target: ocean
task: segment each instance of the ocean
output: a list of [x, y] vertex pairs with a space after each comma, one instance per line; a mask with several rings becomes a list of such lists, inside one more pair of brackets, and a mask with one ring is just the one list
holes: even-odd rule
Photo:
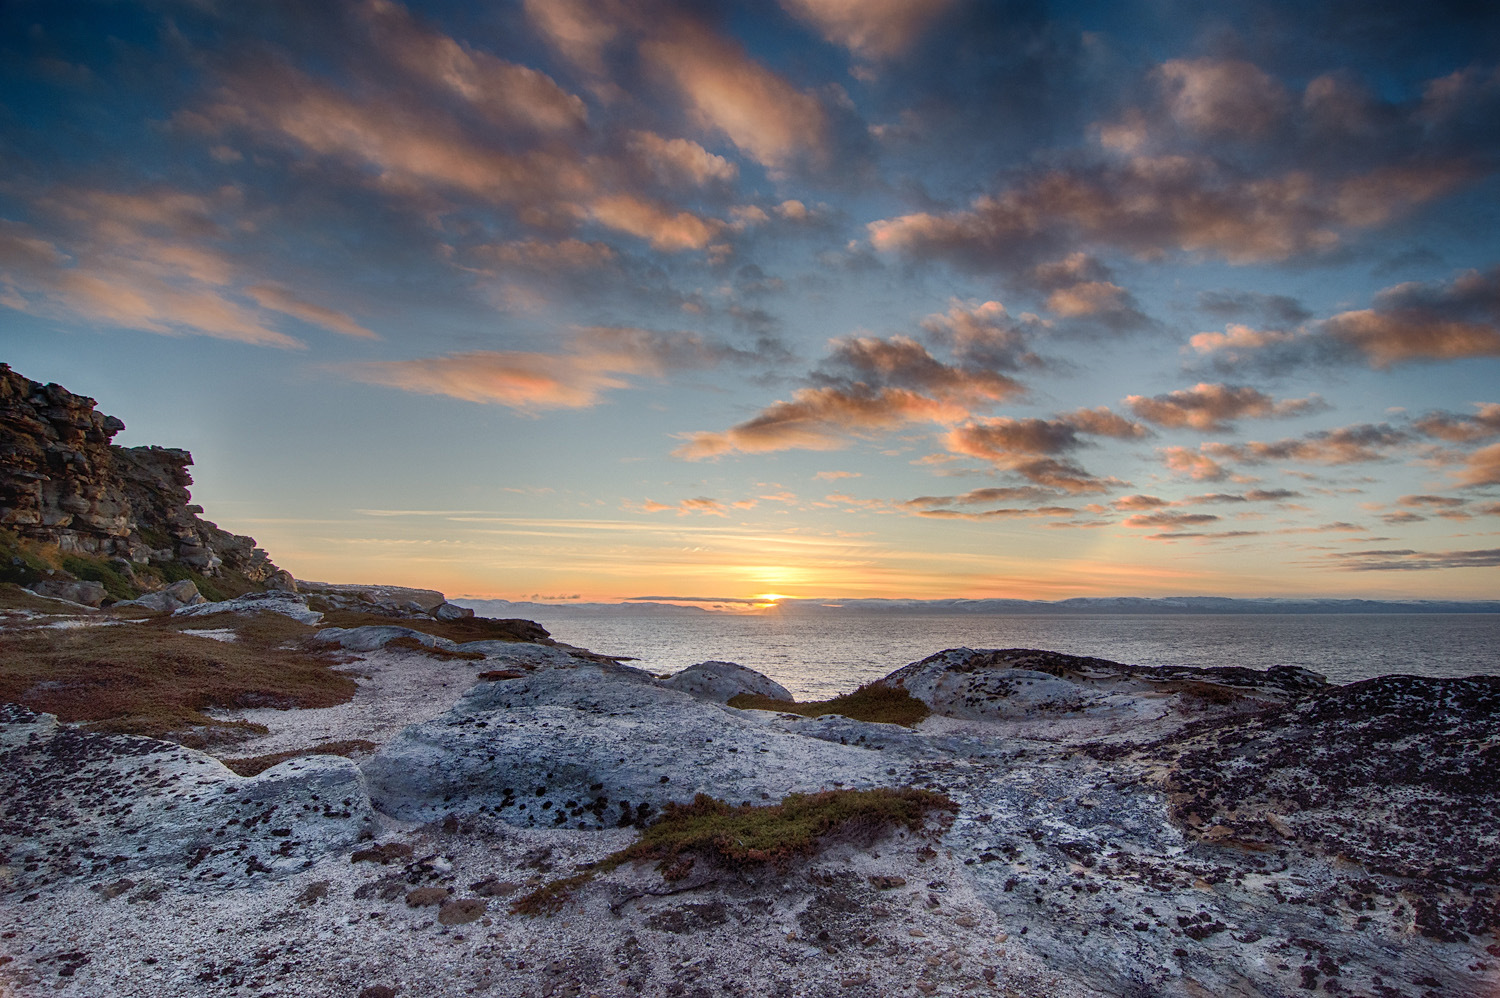
[[1269, 667], [1277, 664], [1306, 667], [1339, 684], [1395, 673], [1442, 677], [1500, 673], [1500, 614], [1394, 614], [1056, 615], [946, 615], [893, 613], [818, 614], [583, 615], [573, 611], [555, 615], [529, 613], [558, 640], [601, 653], [628, 656], [653, 673], [672, 673], [705, 660], [732, 661], [767, 674], [802, 699], [824, 698], [844, 692], [945, 648], [1036, 648], [1144, 665]]

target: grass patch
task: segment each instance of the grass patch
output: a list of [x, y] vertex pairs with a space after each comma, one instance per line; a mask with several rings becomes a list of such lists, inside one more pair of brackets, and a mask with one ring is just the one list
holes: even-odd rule
[[61, 567], [55, 546], [42, 545], [22, 538], [13, 531], [0, 527], [0, 582], [25, 585], [38, 581]]
[[309, 608], [324, 612], [323, 626], [345, 628], [398, 625], [460, 643], [484, 640], [495, 640], [515, 642], [533, 642], [547, 640], [551, 635], [537, 623], [521, 619], [498, 619], [475, 617], [445, 621], [422, 617], [395, 617], [369, 612], [337, 608], [316, 596], [311, 596], [308, 601]]
[[251, 757], [227, 758], [221, 760], [226, 767], [240, 776], [251, 777], [290, 759], [316, 755], [335, 755], [348, 757], [354, 754], [371, 752], [377, 747], [375, 743], [365, 740], [353, 740], [326, 742], [307, 749], [293, 750]]
[[303, 646], [283, 647], [289, 637], [304, 638], [314, 630], [285, 618], [271, 621], [260, 615], [230, 622], [205, 620], [199, 626], [234, 626], [241, 639], [231, 644], [191, 635], [190, 630], [160, 625], [155, 621], [63, 630], [34, 628], [0, 631], [0, 699], [57, 715], [62, 721], [87, 723], [91, 729], [164, 738], [195, 748], [243, 736], [259, 726], [217, 721], [202, 712], [212, 708], [280, 707], [289, 708], [325, 707], [348, 701], [358, 687], [352, 678], [334, 671], [335, 659], [304, 650]]
[[903, 688], [889, 686], [879, 680], [860, 687], [851, 693], [823, 701], [800, 702], [781, 700], [757, 694], [741, 693], [730, 699], [728, 705], [735, 708], [775, 711], [811, 717], [836, 714], [862, 721], [897, 724], [911, 727], [931, 714], [930, 708]]
[[0, 610], [17, 610], [32, 611], [50, 614], [63, 614], [71, 616], [81, 613], [77, 607], [61, 603], [57, 601], [37, 596], [23, 589], [17, 584], [10, 582], [0, 582]]
[[791, 794], [781, 804], [734, 806], [700, 793], [689, 805], [667, 804], [661, 817], [648, 827], [636, 842], [570, 877], [549, 883], [515, 901], [510, 909], [517, 914], [550, 914], [562, 906], [574, 890], [601, 873], [609, 872], [628, 862], [655, 861], [665, 880], [682, 880], [699, 858], [736, 871], [767, 864], [782, 866], [792, 858], [811, 854], [832, 837], [871, 840], [883, 831], [898, 827], [920, 832], [931, 812], [957, 812], [957, 805], [943, 794], [908, 787], [829, 791], [815, 794]]

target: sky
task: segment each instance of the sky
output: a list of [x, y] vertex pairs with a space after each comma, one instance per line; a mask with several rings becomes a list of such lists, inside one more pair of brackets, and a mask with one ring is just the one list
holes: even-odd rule
[[88, 395], [128, 425], [116, 442], [186, 447], [196, 456], [194, 497], [222, 527], [251, 535], [299, 579], [408, 585], [510, 599], [615, 601], [635, 596], [968, 598], [1181, 595], [1496, 598], [1500, 544], [1500, 6], [1475, 2], [1006, 2], [1002, 0], [527, 0], [505, 3], [7, 0], [0, 4], [0, 358], [25, 376]]

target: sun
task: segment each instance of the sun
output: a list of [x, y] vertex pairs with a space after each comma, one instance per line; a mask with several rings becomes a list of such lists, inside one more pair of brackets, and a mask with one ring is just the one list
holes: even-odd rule
[[786, 594], [770, 593], [763, 594], [757, 594], [751, 597], [753, 599], [757, 601], [771, 603], [785, 599], [794, 598]]

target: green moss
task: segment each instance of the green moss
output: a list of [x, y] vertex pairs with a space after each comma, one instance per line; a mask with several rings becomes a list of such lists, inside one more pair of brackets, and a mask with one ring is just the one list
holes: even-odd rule
[[781, 866], [794, 857], [811, 854], [833, 836], [870, 839], [888, 829], [900, 827], [920, 832], [931, 812], [955, 812], [958, 806], [944, 795], [912, 787], [831, 791], [815, 794], [791, 794], [778, 805], [734, 806], [700, 793], [689, 805], [668, 804], [660, 818], [647, 828], [635, 843], [600, 860], [591, 867], [568, 878], [547, 884], [516, 901], [511, 910], [518, 914], [550, 914], [562, 906], [574, 890], [596, 876], [633, 861], [654, 861], [667, 881], [683, 879], [699, 858], [735, 871], [766, 864]]
[[110, 597], [117, 600], [128, 600], [140, 596], [140, 589], [110, 565], [107, 560], [89, 556], [73, 554], [62, 557], [62, 569], [77, 579], [101, 583]]
[[863, 721], [913, 726], [931, 714], [929, 707], [902, 688], [889, 686], [879, 680], [862, 686], [852, 692], [826, 701], [799, 702], [780, 700], [756, 694], [739, 694], [729, 700], [727, 705], [737, 708], [775, 711], [813, 717], [836, 714]]
[[0, 581], [24, 585], [38, 581], [57, 568], [55, 558], [49, 559], [42, 545], [24, 540], [12, 531], [0, 527]]

